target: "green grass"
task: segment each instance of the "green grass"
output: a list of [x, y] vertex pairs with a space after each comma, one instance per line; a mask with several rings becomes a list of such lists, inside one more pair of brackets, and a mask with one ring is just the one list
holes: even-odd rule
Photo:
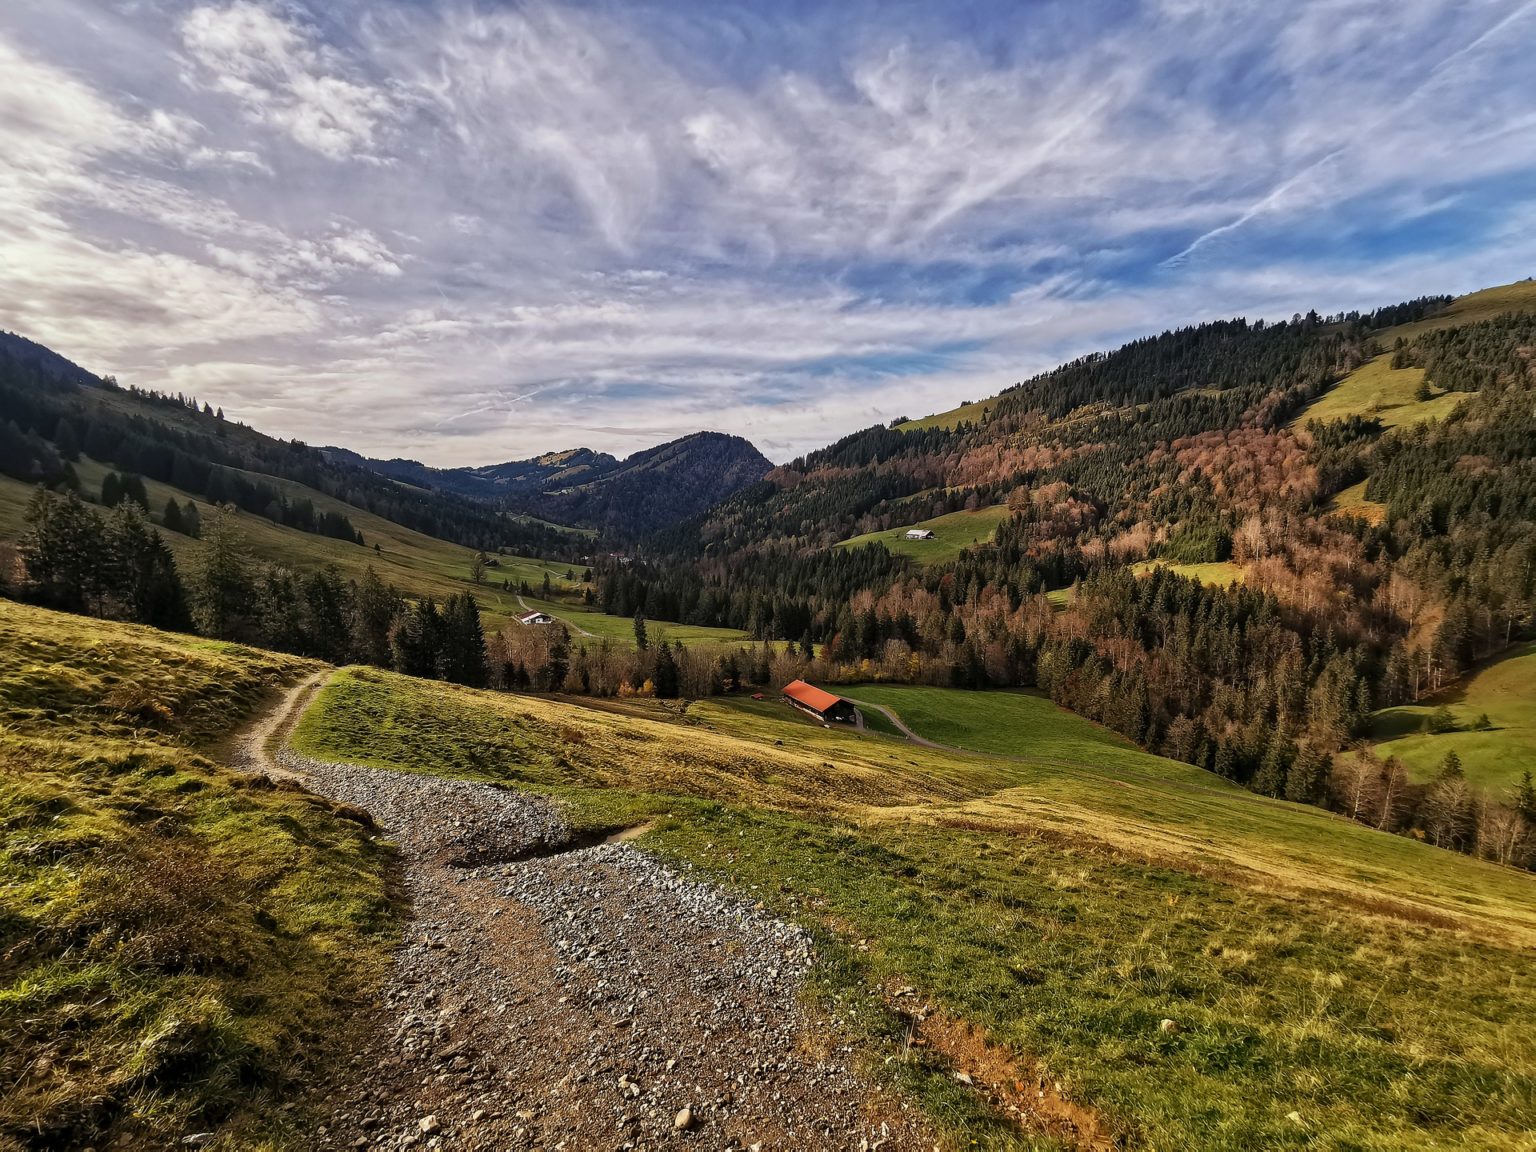
[[1536, 311], [1536, 280], [1528, 279], [1509, 284], [1485, 289], [1457, 298], [1442, 314], [1419, 321], [1383, 330], [1375, 336], [1382, 344], [1389, 346], [1399, 337], [1409, 340], [1426, 332], [1480, 322], [1506, 313], [1522, 311]]
[[1160, 567], [1208, 585], [1225, 587], [1244, 581], [1244, 570], [1242, 566], [1231, 562], [1184, 563], [1171, 563], [1155, 559], [1138, 562], [1130, 566], [1133, 572], [1142, 575]]
[[930, 415], [920, 419], [907, 421], [897, 426], [902, 431], [933, 428], [953, 429], [963, 422], [979, 424], [985, 416], [996, 404], [996, 398], [967, 403], [949, 411]]
[[[960, 511], [890, 530], [864, 534], [839, 543], [839, 548], [854, 548], [879, 542], [891, 553], [910, 557], [923, 565], [947, 562], [956, 558], [962, 550], [977, 543], [990, 542], [999, 524], [1008, 519], [1011, 510], [1005, 505], [995, 505], [970, 512]], [[933, 530], [936, 538], [930, 540], [907, 540], [904, 535], [911, 527]]]
[[[1536, 772], [1536, 643], [1521, 645], [1499, 657], [1450, 690], [1418, 704], [1390, 708], [1375, 714], [1372, 735], [1378, 757], [1394, 756], [1403, 762], [1414, 780], [1427, 780], [1436, 773], [1448, 752], [1456, 751], [1469, 781], [1482, 788], [1502, 790], [1516, 786], [1525, 770]], [[1424, 730], [1429, 715], [1442, 705], [1449, 709], [1459, 730], [1435, 735]], [[1475, 723], [1485, 714], [1491, 725], [1487, 730], [1474, 730]]]
[[[549, 600], [529, 596], [524, 598], [530, 609], [545, 612], [599, 639], [605, 638], [630, 647], [636, 645], [633, 618], [614, 616], [565, 601]], [[647, 639], [651, 643], [680, 641], [689, 646], [697, 645], [751, 643], [750, 635], [742, 630], [685, 624], [647, 619]]]
[[315, 666], [296, 659], [0, 602], [0, 1148], [172, 1147], [188, 1132], [220, 1128], [223, 1148], [306, 1148], [305, 1117], [270, 1107], [310, 1070], [340, 1055], [352, 1006], [382, 978], [396, 919], [386, 888], [391, 858], [377, 841], [322, 800], [234, 775], [216, 762], [219, 743], [260, 701]]
[[1386, 516], [1386, 506], [1378, 502], [1368, 500], [1365, 495], [1368, 481], [1362, 481], [1338, 492], [1327, 504], [1326, 510], [1364, 519], [1373, 524], [1380, 524]]
[[1362, 365], [1309, 405], [1293, 422], [1293, 426], [1301, 427], [1311, 420], [1326, 422], [1356, 415], [1378, 417], [1386, 427], [1393, 428], [1447, 417], [1466, 396], [1456, 392], [1438, 392], [1431, 399], [1420, 401], [1415, 395], [1425, 376], [1424, 370], [1419, 368], [1392, 369], [1390, 354], [1383, 354]]
[[[1044, 1075], [1128, 1145], [1149, 1148], [1525, 1148], [1536, 1103], [1536, 1034], [1527, 1027], [1536, 981], [1527, 950], [1536, 940], [1536, 902], [1530, 878], [1214, 784], [1193, 788], [1184, 767], [1157, 760], [1031, 696], [863, 686], [855, 694], [897, 701], [909, 722], [978, 746], [1031, 746], [1083, 755], [1084, 769], [921, 750], [882, 735], [820, 728], [772, 701], [632, 702], [594, 706], [481, 692], [351, 670], [328, 686], [295, 735], [304, 752], [511, 783], [557, 795], [590, 824], [654, 821], [639, 844], [670, 859], [688, 862], [813, 928], [821, 947], [815, 992], [852, 1025], [877, 1070], [913, 1092], [954, 1146], [1050, 1147], [994, 1118], [947, 1074], [946, 1059], [965, 1057], [954, 1044], [907, 1050], [901, 1022], [868, 990], [913, 985], [939, 1017], [967, 1022], [1015, 1058], [1021, 1081]], [[1456, 914], [1431, 915], [1426, 904], [1454, 899], [1463, 899]], [[1246, 844], [1253, 867], [1235, 865], [1231, 843]], [[1187, 838], [1187, 853], [1173, 850], [1173, 831]]]

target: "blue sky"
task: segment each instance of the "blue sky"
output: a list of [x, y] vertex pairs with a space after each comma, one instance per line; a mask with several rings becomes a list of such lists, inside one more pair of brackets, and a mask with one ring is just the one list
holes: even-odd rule
[[1536, 3], [1434, 0], [1243, 3], [538, 3], [444, 0], [6, 0], [0, 29], [0, 323], [127, 382], [199, 394], [268, 432], [443, 465], [492, 462], [580, 444], [621, 454], [704, 427], [741, 433], [781, 461], [860, 426], [977, 399], [1058, 361], [1150, 331], [1212, 317], [1367, 307], [1429, 292], [1460, 292], [1536, 273]]

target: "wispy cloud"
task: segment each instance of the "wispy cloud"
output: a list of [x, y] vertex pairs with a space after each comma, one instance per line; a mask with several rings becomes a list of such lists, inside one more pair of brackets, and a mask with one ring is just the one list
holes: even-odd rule
[[0, 17], [0, 323], [135, 382], [195, 391], [273, 432], [442, 463], [480, 463], [581, 443], [621, 453], [704, 426], [744, 433], [782, 459], [858, 426], [985, 395], [1053, 362], [1141, 331], [1208, 316], [1371, 305], [1427, 291], [1460, 290], [1536, 272], [1536, 235], [1511, 223], [1536, 213], [1535, 4], [1503, 0], [1317, 0], [1297, 5], [1160, 3], [675, 5], [652, 0], [479, 4], [464, 0], [156, 0], [16, 0]]

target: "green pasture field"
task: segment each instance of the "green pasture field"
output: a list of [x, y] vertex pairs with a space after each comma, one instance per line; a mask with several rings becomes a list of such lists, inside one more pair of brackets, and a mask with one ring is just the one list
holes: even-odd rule
[[1143, 575], [1160, 566], [1178, 574], [1209, 585], [1226, 587], [1243, 581], [1245, 573], [1242, 566], [1231, 562], [1181, 563], [1171, 563], [1156, 559], [1137, 562], [1130, 567], [1137, 575]]
[[[890, 530], [865, 534], [840, 542], [837, 547], [850, 549], [878, 542], [893, 554], [909, 556], [922, 565], [947, 562], [956, 558], [968, 546], [992, 541], [998, 525], [1010, 518], [1010, 509], [1005, 505], [995, 505], [970, 512], [960, 511]], [[936, 538], [930, 540], [907, 540], [904, 535], [911, 527], [933, 530]]]
[[[1449, 752], [1457, 753], [1468, 780], [1480, 787], [1506, 791], [1519, 784], [1523, 771], [1536, 772], [1536, 642], [1513, 648], [1452, 688], [1422, 702], [1381, 710], [1373, 718], [1372, 737], [1376, 756], [1394, 756], [1403, 762], [1413, 780], [1432, 779]], [[1457, 730], [1434, 735], [1426, 731], [1429, 715], [1442, 705], [1449, 709]], [[1476, 724], [1486, 715], [1489, 727], [1480, 730]]]
[[1292, 424], [1299, 428], [1313, 420], [1327, 422], [1353, 416], [1378, 417], [1386, 427], [1391, 428], [1447, 417], [1467, 395], [1459, 392], [1437, 392], [1428, 400], [1418, 400], [1415, 395], [1425, 376], [1424, 370], [1419, 368], [1391, 368], [1391, 354], [1382, 354], [1362, 365], [1305, 408]]

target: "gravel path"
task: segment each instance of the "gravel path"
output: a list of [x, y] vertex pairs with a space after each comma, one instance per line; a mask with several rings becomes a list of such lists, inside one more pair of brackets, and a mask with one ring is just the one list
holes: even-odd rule
[[854, 1071], [852, 1050], [837, 1041], [833, 1022], [813, 1019], [797, 996], [812, 962], [809, 937], [747, 902], [667, 868], [631, 844], [610, 842], [575, 849], [559, 809], [545, 799], [489, 786], [312, 760], [281, 747], [322, 679], [295, 688], [278, 711], [253, 727], [233, 759], [245, 769], [298, 778], [320, 795], [366, 811], [400, 845], [411, 918], [389, 979], [368, 1023], [373, 1042], [317, 1089], [332, 1119], [312, 1136], [315, 1148], [592, 1149], [929, 1149], [936, 1145], [916, 1112]]

